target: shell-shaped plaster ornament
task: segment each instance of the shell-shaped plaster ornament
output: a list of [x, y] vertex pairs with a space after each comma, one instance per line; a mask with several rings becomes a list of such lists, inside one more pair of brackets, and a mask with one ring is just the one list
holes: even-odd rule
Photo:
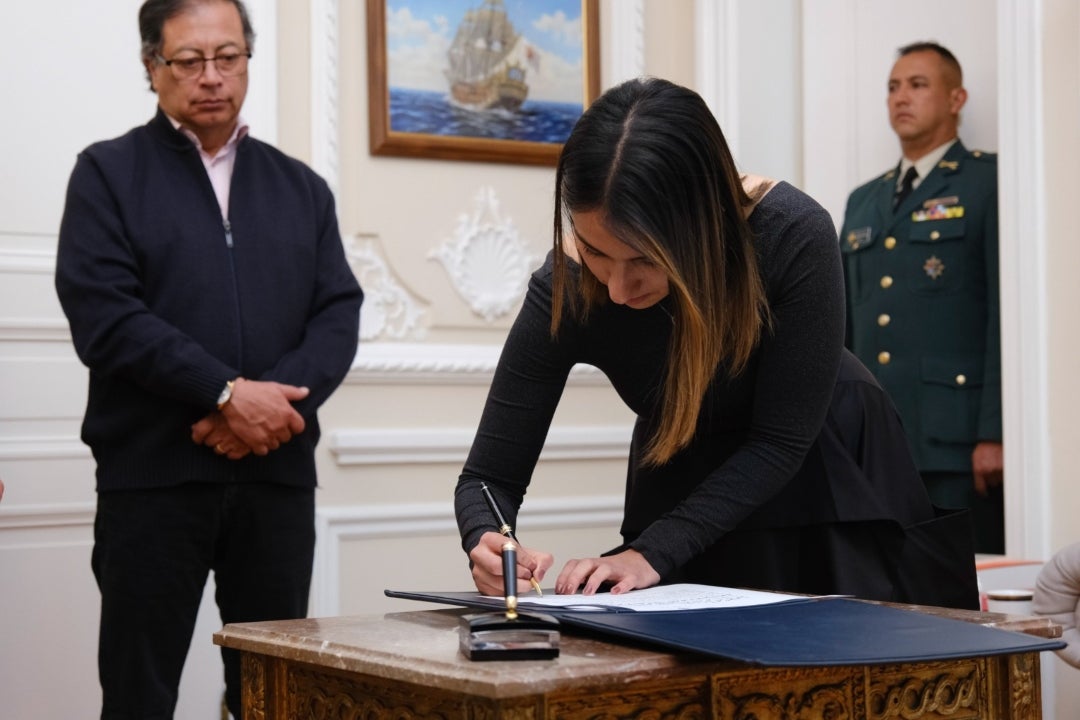
[[493, 188], [483, 186], [477, 194], [476, 207], [471, 215], [464, 214], [460, 216], [452, 238], [430, 252], [428, 257], [440, 261], [449, 276], [454, 288], [468, 304], [472, 311], [490, 322], [511, 312], [524, 296], [530, 274], [538, 264], [539, 258], [531, 253], [511, 221], [502, 219], [499, 215], [498, 203]]

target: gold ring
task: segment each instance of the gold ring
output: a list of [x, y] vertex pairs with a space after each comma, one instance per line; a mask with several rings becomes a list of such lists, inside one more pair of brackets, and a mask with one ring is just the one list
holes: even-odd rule
[[219, 443], [215, 445], [215, 449], [219, 454], [223, 454], [226, 452], [225, 451], [222, 446], [221, 443]]

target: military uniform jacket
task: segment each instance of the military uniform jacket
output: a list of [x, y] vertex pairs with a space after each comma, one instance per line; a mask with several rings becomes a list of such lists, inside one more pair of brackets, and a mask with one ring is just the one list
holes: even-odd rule
[[971, 472], [971, 452], [976, 442], [1001, 440], [1001, 410], [997, 172], [996, 155], [968, 151], [958, 140], [915, 190], [893, 212], [892, 203], [897, 177], [896, 168], [856, 189], [849, 197], [840, 238], [846, 285], [847, 312], [846, 343], [890, 394], [902, 418], [918, 467], [923, 471]]

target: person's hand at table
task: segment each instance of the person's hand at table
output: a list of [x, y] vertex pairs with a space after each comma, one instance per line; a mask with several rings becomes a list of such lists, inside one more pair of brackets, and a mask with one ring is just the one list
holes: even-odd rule
[[[477, 545], [470, 551], [469, 556], [472, 563], [472, 574], [476, 587], [481, 594], [492, 596], [502, 596], [504, 592], [502, 565], [502, 548], [508, 541], [507, 537], [495, 532], [486, 532], [480, 539]], [[517, 563], [517, 591], [522, 595], [532, 591], [531, 578], [535, 578], [539, 583], [555, 560], [552, 554], [518, 546], [516, 551]]]
[[555, 589], [557, 594], [568, 594], [581, 593], [587, 595], [595, 594], [602, 585], [609, 585], [611, 594], [619, 594], [630, 590], [650, 587], [659, 583], [661, 578], [640, 552], [629, 549], [614, 555], [583, 559], [574, 559], [567, 562], [556, 580]]

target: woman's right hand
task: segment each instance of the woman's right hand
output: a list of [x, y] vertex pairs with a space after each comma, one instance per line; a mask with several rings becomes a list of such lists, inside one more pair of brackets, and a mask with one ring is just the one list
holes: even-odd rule
[[[502, 548], [510, 539], [496, 532], [488, 532], [481, 536], [479, 543], [470, 551], [469, 556], [472, 563], [472, 574], [476, 587], [481, 594], [491, 596], [503, 596], [504, 590], [502, 567]], [[532, 591], [531, 577], [541, 582], [547, 570], [554, 564], [554, 558], [551, 554], [518, 546], [516, 555], [517, 559], [517, 587], [519, 595]]]

